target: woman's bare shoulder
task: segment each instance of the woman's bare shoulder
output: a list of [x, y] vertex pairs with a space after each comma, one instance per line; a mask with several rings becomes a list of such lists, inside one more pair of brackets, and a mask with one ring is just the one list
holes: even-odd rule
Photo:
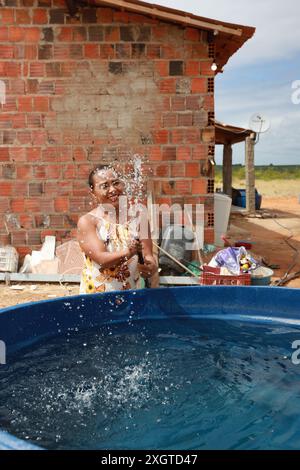
[[94, 228], [99, 227], [104, 220], [103, 216], [102, 218], [102, 213], [100, 213], [96, 210], [93, 210], [83, 215], [79, 218], [78, 223], [77, 225], [79, 229], [83, 229]]
[[78, 221], [77, 225], [78, 229], [87, 229], [92, 228], [97, 226], [97, 220], [95, 216], [91, 213], [89, 213], [82, 215], [78, 220]]

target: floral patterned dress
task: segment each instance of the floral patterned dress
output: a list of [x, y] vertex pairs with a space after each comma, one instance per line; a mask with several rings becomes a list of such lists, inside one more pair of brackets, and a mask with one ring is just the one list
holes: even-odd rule
[[[80, 290], [80, 294], [86, 294], [119, 290], [135, 289], [140, 287], [139, 283], [140, 277], [137, 267], [138, 261], [138, 255], [134, 256], [127, 261], [129, 277], [122, 280], [117, 279], [121, 267], [115, 267], [101, 269], [100, 265], [85, 255], [85, 262], [81, 277]], [[124, 225], [115, 224], [104, 219], [101, 219], [97, 227], [97, 234], [101, 240], [105, 243], [107, 252], [117, 252], [127, 248], [129, 240], [133, 238], [130, 228]]]

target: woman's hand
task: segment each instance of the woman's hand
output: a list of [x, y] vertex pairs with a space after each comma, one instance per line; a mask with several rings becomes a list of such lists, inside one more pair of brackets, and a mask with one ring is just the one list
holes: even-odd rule
[[157, 265], [155, 260], [154, 257], [149, 255], [150, 256], [145, 257], [144, 262], [144, 264], [138, 264], [138, 269], [140, 273], [143, 278], [149, 278], [153, 276], [157, 271]]
[[128, 278], [130, 277], [130, 272], [128, 266], [129, 265], [125, 262], [126, 263], [121, 264], [118, 269], [116, 275], [116, 279], [121, 282], [123, 282]]
[[129, 242], [128, 247], [128, 258], [130, 258], [135, 255], [140, 251], [142, 251], [142, 245], [139, 239], [133, 239]]

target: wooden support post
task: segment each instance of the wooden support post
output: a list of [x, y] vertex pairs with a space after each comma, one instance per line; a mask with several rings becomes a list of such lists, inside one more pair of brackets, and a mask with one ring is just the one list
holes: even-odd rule
[[255, 141], [251, 137], [247, 137], [246, 140], [245, 155], [245, 163], [246, 185], [246, 209], [249, 214], [255, 213], [255, 176], [254, 153], [254, 149]]
[[223, 149], [223, 192], [229, 196], [232, 197], [232, 145], [228, 143], [225, 143]]

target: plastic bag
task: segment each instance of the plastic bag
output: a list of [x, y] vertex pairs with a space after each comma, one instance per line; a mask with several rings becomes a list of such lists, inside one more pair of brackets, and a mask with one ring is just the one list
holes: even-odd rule
[[247, 272], [251, 271], [257, 267], [257, 263], [246, 251], [245, 247], [241, 246], [242, 247], [229, 247], [222, 250], [217, 253], [212, 259], [209, 264], [209, 266], [216, 267], [226, 267], [231, 274], [235, 275], [239, 275], [241, 271], [243, 272]]

